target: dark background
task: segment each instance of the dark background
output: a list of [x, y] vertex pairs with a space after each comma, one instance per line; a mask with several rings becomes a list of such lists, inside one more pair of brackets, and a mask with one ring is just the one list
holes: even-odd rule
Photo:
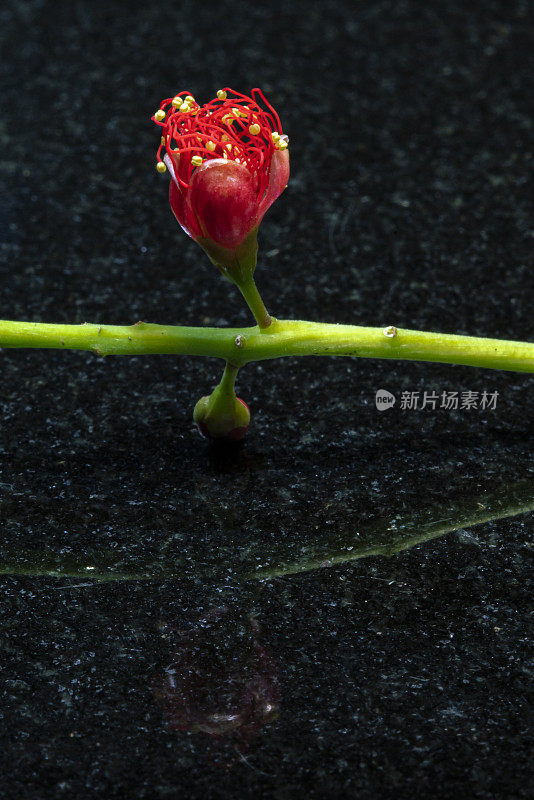
[[[534, 491], [532, 456], [533, 380], [530, 376], [440, 365], [332, 359], [291, 359], [248, 366], [239, 377], [239, 394], [252, 406], [253, 422], [245, 446], [229, 453], [211, 451], [190, 422], [193, 404], [217, 382], [222, 365], [205, 359], [154, 357], [103, 360], [79, 352], [1, 352], [0, 519], [2, 526], [2, 731], [0, 796], [41, 798], [129, 796], [133, 798], [348, 797], [528, 798], [528, 561]], [[0, 318], [63, 322], [251, 324], [247, 307], [176, 224], [167, 203], [168, 178], [154, 171], [157, 131], [150, 119], [160, 100], [186, 88], [204, 103], [224, 84], [244, 92], [259, 85], [275, 106], [290, 137], [292, 179], [262, 224], [258, 285], [275, 316], [408, 327], [533, 341], [532, 211], [528, 190], [533, 148], [531, 115], [532, 27], [526, 2], [478, 2], [170, 3], [4, 2], [0, 15], [2, 55]], [[165, 625], [199, 631], [199, 617], [222, 602], [230, 609], [210, 646], [222, 665], [241, 657], [252, 612], [277, 666], [281, 695], [279, 719], [262, 727], [232, 763], [206, 734], [168, 729], [153, 695], [153, 679], [173, 657]], [[498, 391], [496, 411], [375, 411], [376, 389], [393, 391]], [[397, 555], [327, 566], [331, 553], [394, 540], [404, 529], [418, 531], [422, 521], [450, 533]], [[260, 583], [243, 579], [258, 568], [275, 571], [309, 553], [317, 554], [317, 569]], [[97, 581], [82, 576], [96, 563], [98, 573], [129, 571], [153, 579]], [[500, 518], [471, 529], [469, 519], [481, 508]], [[195, 659], [205, 670], [201, 631]]]

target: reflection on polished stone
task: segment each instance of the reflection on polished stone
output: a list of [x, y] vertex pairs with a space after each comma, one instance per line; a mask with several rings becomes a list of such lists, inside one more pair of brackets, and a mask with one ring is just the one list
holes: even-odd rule
[[[11, 549], [5, 546], [0, 549], [0, 574], [25, 575], [42, 575], [98, 581], [135, 580], [164, 580], [191, 577], [217, 582], [228, 579], [243, 580], [265, 580], [332, 566], [374, 555], [390, 555], [454, 531], [534, 511], [534, 480], [527, 480], [501, 485], [484, 492], [441, 499], [425, 508], [403, 509], [402, 513], [385, 516], [379, 513], [363, 522], [355, 515], [346, 519], [343, 526], [327, 527], [309, 525], [307, 529], [284, 531], [283, 535], [275, 536], [269, 531], [254, 534], [247, 531], [236, 531], [233, 525], [217, 527], [212, 536], [199, 537], [182, 532], [165, 540], [155, 557], [138, 546], [134, 556], [129, 545], [109, 550], [87, 548], [80, 552], [69, 546], [68, 540], [58, 553], [32, 549]], [[329, 509], [334, 515], [337, 506], [332, 502]]]
[[204, 734], [219, 746], [216, 761], [227, 766], [237, 758], [263, 726], [278, 716], [280, 697], [277, 665], [271, 653], [259, 640], [259, 624], [252, 616], [235, 617], [227, 606], [221, 606], [210, 611], [183, 630], [166, 625], [163, 633], [171, 653], [171, 660], [153, 679], [153, 692], [170, 729]]

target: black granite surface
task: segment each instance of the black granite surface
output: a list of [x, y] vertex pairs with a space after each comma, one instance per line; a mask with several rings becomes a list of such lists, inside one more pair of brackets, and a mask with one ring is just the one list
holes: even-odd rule
[[[250, 404], [254, 420], [243, 448], [214, 452], [200, 440], [190, 420], [194, 402], [217, 382], [221, 367], [216, 361], [168, 357], [100, 358], [72, 352], [3, 351], [0, 356], [1, 675], [0, 790], [1, 798], [362, 798], [529, 798], [531, 657], [529, 619], [534, 468], [532, 460], [534, 380], [525, 375], [437, 365], [336, 359], [291, 359], [248, 366], [239, 376], [239, 394]], [[167, 179], [153, 170], [157, 135], [149, 118], [162, 97], [186, 88], [206, 102], [222, 84], [244, 91], [260, 85], [278, 109], [290, 139], [292, 178], [262, 225], [258, 284], [275, 316], [407, 327], [533, 340], [532, 208], [528, 188], [533, 148], [529, 95], [533, 35], [526, 1], [255, 3], [30, 2], [5, 2], [0, 9], [2, 110], [0, 318], [67, 322], [249, 324], [248, 309], [177, 226], [167, 204]], [[401, 392], [498, 392], [496, 409], [401, 410]], [[379, 414], [373, 400], [379, 387], [397, 395], [395, 408]]]

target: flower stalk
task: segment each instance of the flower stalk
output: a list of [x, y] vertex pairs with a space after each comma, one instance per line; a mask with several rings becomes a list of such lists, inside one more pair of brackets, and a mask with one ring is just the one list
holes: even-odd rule
[[272, 318], [269, 327], [223, 328], [171, 326], [139, 322], [130, 326], [87, 324], [76, 325], [15, 321], [0, 321], [0, 348], [44, 348], [91, 351], [100, 356], [117, 355], [165, 354], [216, 357], [239, 367], [251, 362], [290, 356], [340, 356], [434, 362], [527, 373], [534, 373], [534, 343], [421, 331], [391, 327], [368, 327]]
[[272, 319], [267, 310], [252, 276], [243, 281], [236, 283], [251, 311], [260, 329], [265, 329], [271, 324]]

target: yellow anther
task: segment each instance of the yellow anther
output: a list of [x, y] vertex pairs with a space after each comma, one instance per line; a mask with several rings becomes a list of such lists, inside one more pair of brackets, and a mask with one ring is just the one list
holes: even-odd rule
[[195, 102], [194, 96], [188, 95], [185, 98], [185, 102], [187, 102], [191, 104]]
[[253, 124], [249, 126], [249, 131], [251, 135], [257, 135], [260, 133], [261, 129], [260, 125], [256, 123]]
[[159, 110], [155, 112], [154, 116], [157, 121], [162, 121], [165, 117], [165, 111], [164, 111], [161, 109], [159, 109]]
[[193, 166], [200, 166], [203, 162], [202, 156], [196, 155], [191, 158], [191, 162]]
[[179, 96], [175, 96], [172, 101], [172, 106], [175, 108], [179, 108], [183, 101], [183, 99]]
[[156, 167], [157, 171], [161, 174], [165, 173], [167, 168], [166, 167], [165, 163], [161, 161], [158, 161], [156, 165]]
[[190, 107], [189, 103], [185, 102], [184, 102], [180, 105], [179, 110], [181, 112], [186, 112], [190, 111]]
[[284, 150], [287, 149], [289, 142], [289, 138], [287, 135], [283, 135], [279, 137], [279, 138], [277, 145], [280, 150]]
[[226, 100], [227, 96], [227, 93], [223, 90], [222, 89], [217, 91], [217, 98], [222, 101]]
[[280, 134], [276, 131], [271, 134], [272, 139], [275, 144], [279, 141], [280, 138]]
[[232, 150], [232, 144], [226, 144], [225, 147], [229, 152]]
[[212, 152], [216, 149], [216, 145], [215, 142], [211, 141], [206, 142], [205, 146], [207, 150], [211, 151]]
[[165, 138], [163, 135], [161, 138], [161, 144], [165, 144]]

